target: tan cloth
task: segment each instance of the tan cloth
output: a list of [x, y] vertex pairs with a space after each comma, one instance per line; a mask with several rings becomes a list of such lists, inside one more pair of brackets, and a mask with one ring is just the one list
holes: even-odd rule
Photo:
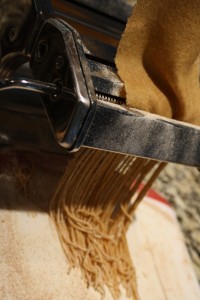
[[200, 0], [139, 0], [134, 8], [132, 16], [129, 18], [126, 29], [119, 44], [116, 60], [116, 64], [118, 68], [120, 77], [124, 81], [127, 94], [127, 104], [133, 107], [180, 120], [200, 125], [200, 107], [199, 72], [200, 36]]

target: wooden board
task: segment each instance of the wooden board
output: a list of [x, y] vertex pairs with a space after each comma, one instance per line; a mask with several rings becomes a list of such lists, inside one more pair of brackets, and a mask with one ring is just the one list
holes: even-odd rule
[[[40, 200], [33, 202], [31, 208], [26, 211], [22, 209], [24, 200], [20, 198], [16, 199], [11, 182], [7, 187], [1, 188], [0, 192], [1, 196], [0, 223], [0, 299], [7, 300], [38, 300], [47, 299], [60, 300], [65, 299], [70, 300], [79, 299], [88, 300], [101, 299], [101, 295], [91, 288], [87, 289], [78, 270], [73, 270], [69, 275], [67, 263], [58, 239], [57, 233], [47, 213], [38, 209], [37, 204]], [[139, 292], [141, 300], [160, 300], [164, 299], [177, 300], [196, 300], [200, 299], [200, 290], [178, 225], [172, 209], [167, 205], [146, 197], [137, 212], [136, 218], [128, 232], [128, 240], [132, 258], [136, 267], [138, 282]], [[105, 299], [113, 299], [107, 291]], [[127, 299], [124, 295], [120, 299]], [[19, 203], [16, 210], [16, 202]]]
[[176, 300], [195, 300], [200, 299], [200, 288], [194, 272], [190, 258], [185, 245], [183, 241], [183, 237], [172, 208], [160, 202], [153, 200], [150, 198], [145, 198], [145, 200], [138, 209], [137, 214], [137, 219], [128, 232], [128, 237], [129, 245], [134, 263], [137, 271], [139, 293], [142, 300], [150, 299], [167, 300], [165, 299]]

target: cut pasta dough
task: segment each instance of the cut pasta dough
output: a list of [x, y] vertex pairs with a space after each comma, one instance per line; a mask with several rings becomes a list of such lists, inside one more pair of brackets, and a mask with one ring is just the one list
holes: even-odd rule
[[[68, 164], [66, 171], [59, 184], [52, 200], [50, 210], [51, 216], [55, 223], [59, 237], [68, 261], [71, 267], [80, 270], [87, 285], [92, 287], [103, 295], [105, 295], [105, 287], [109, 290], [115, 300], [120, 298], [122, 288], [126, 291], [127, 297], [136, 300], [138, 299], [137, 285], [135, 271], [131, 259], [126, 238], [126, 233], [132, 221], [135, 210], [145, 195], [149, 188], [165, 165], [165, 163], [161, 163], [151, 160], [91, 149], [81, 149]], [[138, 192], [138, 188], [143, 180], [150, 171], [151, 174], [142, 190]]]
[[119, 75], [124, 82], [127, 95], [127, 105], [139, 109], [171, 118], [195, 124], [200, 125], [200, 100], [199, 77], [200, 31], [200, 0], [153, 0], [149, 1], [145, 0], [138, 0], [128, 21], [125, 31], [119, 44], [116, 59], [116, 63]]

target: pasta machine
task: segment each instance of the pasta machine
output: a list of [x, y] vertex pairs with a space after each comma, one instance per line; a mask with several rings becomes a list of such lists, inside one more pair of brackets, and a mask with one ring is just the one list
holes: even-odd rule
[[[162, 161], [171, 162], [200, 167], [200, 128], [195, 126], [162, 117], [134, 109], [127, 108], [125, 104], [124, 87], [123, 83], [118, 76], [114, 61], [117, 45], [124, 28], [127, 15], [131, 11], [129, 7], [122, 6], [124, 11], [120, 7], [120, 15], [113, 7], [113, 1], [104, 1], [100, 4], [96, 1], [45, 1], [34, 0], [28, 18], [15, 39], [15, 27], [11, 22], [9, 28], [4, 32], [1, 41], [0, 100], [0, 144], [2, 150], [46, 151], [60, 154], [77, 151], [81, 147], [88, 147], [143, 157]], [[115, 6], [122, 5], [120, 1], [116, 1]], [[106, 12], [102, 5], [106, 5]]]

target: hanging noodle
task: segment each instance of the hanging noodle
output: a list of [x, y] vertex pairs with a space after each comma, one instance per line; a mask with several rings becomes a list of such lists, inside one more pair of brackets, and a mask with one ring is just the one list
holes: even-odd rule
[[[51, 202], [50, 213], [56, 225], [61, 243], [71, 268], [75, 267], [80, 269], [83, 277], [88, 286], [92, 286], [104, 296], [104, 288], [106, 285], [116, 300], [120, 295], [120, 286], [124, 287], [129, 298], [138, 299], [135, 272], [131, 260], [126, 239], [126, 233], [128, 228], [132, 221], [135, 210], [142, 199], [153, 182], [165, 165], [165, 164], [150, 160], [85, 148], [80, 150], [70, 161]], [[138, 194], [138, 188], [145, 177], [151, 171], [151, 176]]]

